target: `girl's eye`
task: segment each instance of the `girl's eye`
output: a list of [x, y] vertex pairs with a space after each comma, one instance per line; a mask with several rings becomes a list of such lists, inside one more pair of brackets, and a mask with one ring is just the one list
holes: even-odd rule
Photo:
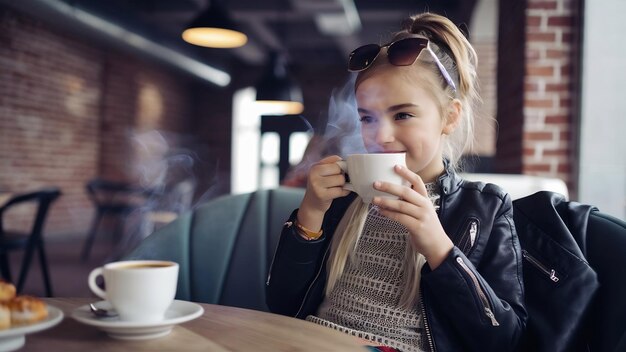
[[361, 116], [360, 119], [361, 123], [366, 124], [367, 124], [371, 123], [375, 121], [373, 117], [372, 116], [364, 115], [365, 116]]
[[397, 113], [394, 117], [395, 120], [405, 120], [414, 117], [412, 114], [406, 113]]

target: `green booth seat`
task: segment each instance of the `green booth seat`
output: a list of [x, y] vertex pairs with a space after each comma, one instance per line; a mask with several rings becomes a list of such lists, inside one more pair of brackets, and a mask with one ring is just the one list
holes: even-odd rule
[[151, 259], [170, 260], [179, 263], [180, 267], [176, 299], [233, 306], [264, 311], [268, 311], [265, 301], [265, 281], [284, 222], [292, 211], [298, 207], [304, 194], [304, 189], [282, 187], [243, 194], [222, 196], [199, 206], [191, 212], [183, 214], [179, 218], [150, 235], [124, 259]]

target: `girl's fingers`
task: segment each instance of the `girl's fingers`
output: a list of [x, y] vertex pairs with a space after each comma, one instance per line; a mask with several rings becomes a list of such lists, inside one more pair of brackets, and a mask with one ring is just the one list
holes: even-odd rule
[[[382, 210], [380, 211], [392, 212], [398, 214], [406, 214], [414, 218], [417, 216], [417, 206], [403, 199], [394, 199], [382, 197], [374, 197], [373, 202], [376, 205]], [[398, 219], [393, 218], [397, 221]]]
[[424, 183], [420, 176], [412, 171], [405, 167], [400, 165], [395, 165], [395, 171], [409, 182], [414, 190], [418, 193], [425, 197], [428, 197], [427, 191]]
[[320, 161], [311, 167], [311, 172], [320, 176], [327, 176], [334, 175], [342, 173], [342, 170], [336, 162], [342, 160], [339, 156], [334, 155], [325, 158]]

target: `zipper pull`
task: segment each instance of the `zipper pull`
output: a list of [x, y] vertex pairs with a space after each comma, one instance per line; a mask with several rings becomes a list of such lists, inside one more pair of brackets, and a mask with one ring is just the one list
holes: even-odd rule
[[555, 283], [559, 281], [559, 279], [557, 275], [556, 276], [556, 271], [553, 269], [551, 269], [550, 274], [550, 278], [554, 283], [555, 281]]
[[555, 283], [556, 283], [560, 280], [555, 269], [548, 268], [537, 259], [530, 254], [527, 250], [523, 249], [522, 252], [523, 258], [525, 259], [541, 272], [548, 276], [549, 279]]
[[476, 221], [472, 221], [470, 225], [469, 236], [470, 234], [470, 247], [473, 247], [476, 237], [477, 233], [477, 223]]
[[492, 326], [498, 326], [500, 325], [498, 321], [496, 319], [494, 314], [489, 307], [484, 307], [486, 316], [490, 318]]

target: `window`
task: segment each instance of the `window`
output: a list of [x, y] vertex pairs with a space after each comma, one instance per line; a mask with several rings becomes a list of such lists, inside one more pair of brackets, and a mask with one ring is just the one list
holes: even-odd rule
[[301, 159], [311, 137], [309, 124], [304, 119], [298, 116], [283, 116], [267, 115], [275, 112], [261, 110], [255, 103], [256, 91], [252, 88], [246, 88], [236, 92], [233, 97], [232, 159], [231, 190], [232, 194], [251, 192], [261, 188], [276, 188], [289, 167], [298, 163]]

